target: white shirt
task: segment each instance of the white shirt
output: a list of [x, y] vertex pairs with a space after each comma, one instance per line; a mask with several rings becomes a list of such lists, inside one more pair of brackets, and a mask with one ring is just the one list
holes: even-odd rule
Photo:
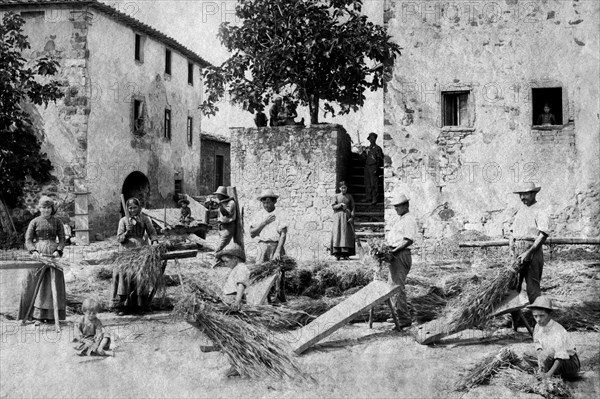
[[287, 228], [287, 222], [284, 217], [282, 213], [276, 208], [273, 212], [267, 212], [266, 210], [262, 209], [256, 214], [250, 227], [254, 228], [260, 225], [271, 214], [275, 215], [275, 220], [264, 227], [261, 231], [258, 237], [258, 242], [278, 242], [280, 238], [281, 233], [283, 229]]
[[534, 238], [538, 236], [540, 231], [549, 234], [549, 219], [547, 214], [544, 209], [543, 210], [537, 201], [536, 203], [530, 206], [529, 207], [523, 204], [516, 213], [512, 226], [512, 236], [517, 239], [524, 238]]
[[397, 247], [403, 243], [404, 238], [409, 239], [415, 242], [418, 235], [418, 229], [415, 217], [409, 212], [400, 217], [395, 218], [391, 227], [387, 234], [386, 242], [393, 247]]
[[226, 282], [223, 287], [223, 295], [233, 295], [237, 294], [237, 288], [238, 284], [243, 284], [247, 288], [250, 283], [250, 272], [247, 265], [244, 263], [238, 263], [231, 271]]
[[551, 352], [553, 357], [556, 359], [569, 359], [570, 356], [575, 354], [575, 348], [569, 338], [568, 333], [562, 325], [551, 319], [546, 326], [542, 327], [538, 324], [535, 325], [533, 337], [536, 349], [542, 349]]

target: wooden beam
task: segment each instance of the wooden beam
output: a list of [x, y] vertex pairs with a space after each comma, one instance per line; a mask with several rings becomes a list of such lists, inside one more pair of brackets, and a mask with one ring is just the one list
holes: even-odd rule
[[177, 251], [169, 252], [164, 253], [164, 254], [161, 259], [165, 260], [178, 259], [185, 258], [196, 257], [197, 253], [197, 250], [185, 250], [181, 251]]
[[247, 303], [250, 305], [261, 305], [265, 303], [268, 295], [270, 291], [274, 285], [278, 277], [278, 273], [276, 273], [255, 284], [249, 286], [246, 293], [247, 299]]
[[0, 270], [21, 269], [33, 269], [38, 268], [43, 266], [43, 263], [37, 261], [29, 260], [9, 260], [5, 261], [0, 261]]
[[293, 351], [297, 354], [299, 354], [339, 329], [358, 316], [385, 301], [401, 291], [401, 287], [396, 285], [390, 286], [386, 281], [375, 280], [336, 306], [320, 316], [309, 324], [297, 331], [298, 341], [292, 344]]
[[[600, 245], [600, 238], [574, 238], [558, 237], [554, 238], [550, 237], [545, 241], [544, 245]], [[482, 247], [505, 246], [509, 246], [509, 240], [505, 239], [501, 240], [481, 241], [460, 242], [458, 247]], [[524, 239], [527, 241], [536, 241], [532, 238], [530, 239]]]

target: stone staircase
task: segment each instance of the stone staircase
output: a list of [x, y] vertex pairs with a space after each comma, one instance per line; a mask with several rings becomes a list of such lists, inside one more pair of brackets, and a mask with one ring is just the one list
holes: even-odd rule
[[361, 161], [357, 153], [351, 153], [349, 169], [347, 178], [348, 192], [354, 197], [355, 203], [355, 224], [356, 236], [363, 241], [372, 238], [385, 238], [384, 228], [385, 224], [384, 215], [383, 190], [383, 170], [380, 171], [379, 182], [379, 196], [377, 204], [373, 205], [365, 201], [364, 170], [364, 161]]

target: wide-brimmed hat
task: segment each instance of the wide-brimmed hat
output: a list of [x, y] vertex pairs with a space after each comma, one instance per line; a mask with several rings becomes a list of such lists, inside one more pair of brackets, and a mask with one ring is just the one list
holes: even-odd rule
[[256, 198], [260, 201], [265, 198], [272, 198], [277, 199], [280, 197], [271, 189], [266, 189], [261, 192], [261, 194]]
[[367, 139], [370, 139], [371, 136], [374, 136], [376, 140], [378, 136], [376, 133], [372, 132], [370, 132], [367, 137]]
[[406, 195], [402, 194], [400, 195], [395, 195], [391, 200], [391, 205], [394, 206], [395, 206], [410, 202]]
[[215, 192], [214, 191], [213, 195], [221, 195], [228, 196], [228, 195], [226, 187], [222, 186], [219, 186]]
[[546, 296], [540, 296], [535, 299], [534, 303], [527, 306], [528, 308], [533, 309], [542, 309], [546, 310], [553, 311], [554, 309], [551, 298]]
[[187, 205], [189, 205], [190, 201], [186, 198], [183, 198], [178, 201], [178, 205], [181, 205], [185, 203]]
[[517, 194], [520, 193], [534, 192], [538, 192], [542, 189], [541, 188], [540, 186], [536, 186], [534, 182], [530, 182], [526, 183], [523, 183], [517, 186], [512, 192]]
[[239, 246], [235, 245], [228, 248], [222, 250], [216, 253], [215, 256], [218, 261], [221, 261], [222, 256], [226, 255], [238, 257], [242, 262], [246, 262], [246, 258], [244, 250]]

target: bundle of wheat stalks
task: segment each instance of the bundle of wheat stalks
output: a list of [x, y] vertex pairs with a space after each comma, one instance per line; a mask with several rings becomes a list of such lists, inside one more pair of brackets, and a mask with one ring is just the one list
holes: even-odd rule
[[486, 280], [480, 285], [470, 287], [461, 293], [461, 295], [447, 304], [444, 313], [448, 314], [447, 321], [449, 328], [456, 330], [461, 330], [483, 324], [489, 320], [497, 307], [503, 300], [508, 292], [515, 284], [517, 278], [518, 266], [514, 264], [509, 268], [501, 268], [499, 273], [494, 277]]
[[386, 244], [385, 240], [379, 239], [369, 239], [367, 242], [369, 249], [369, 254], [375, 258], [380, 264], [384, 262], [391, 262], [393, 258], [393, 255], [391, 251], [392, 248]]
[[295, 259], [287, 256], [283, 256], [278, 260], [273, 260], [258, 264], [251, 268], [250, 279], [253, 283], [263, 280], [277, 272], [282, 271], [289, 271], [294, 270], [297, 266]]
[[492, 354], [486, 357], [481, 361], [465, 375], [461, 378], [455, 386], [455, 390], [460, 391], [464, 391], [479, 385], [488, 384], [492, 377], [502, 369], [507, 368], [520, 362], [518, 355], [509, 347], [503, 347], [498, 353]]
[[210, 293], [203, 289], [184, 298], [177, 304], [175, 314], [203, 331], [212, 342], [219, 347], [229, 360], [231, 364], [242, 376], [251, 377], [261, 377], [268, 376], [277, 378], [288, 377], [292, 379], [311, 379], [302, 372], [281, 341], [274, 336], [272, 332], [260, 324], [260, 320], [251, 316], [247, 308], [242, 312], [231, 314], [224, 311], [225, 305]]
[[511, 368], [502, 371], [497, 375], [496, 379], [505, 386], [511, 389], [527, 393], [534, 393], [542, 396], [547, 399], [564, 398], [573, 398], [572, 393], [561, 378], [556, 376], [546, 379], [539, 380], [536, 376], [515, 368]]
[[122, 251], [117, 254], [112, 260], [115, 268], [129, 276], [133, 279], [138, 287], [154, 287], [158, 290], [164, 288], [163, 263], [162, 257], [167, 250], [167, 243], [163, 243], [156, 245], [139, 247]]

